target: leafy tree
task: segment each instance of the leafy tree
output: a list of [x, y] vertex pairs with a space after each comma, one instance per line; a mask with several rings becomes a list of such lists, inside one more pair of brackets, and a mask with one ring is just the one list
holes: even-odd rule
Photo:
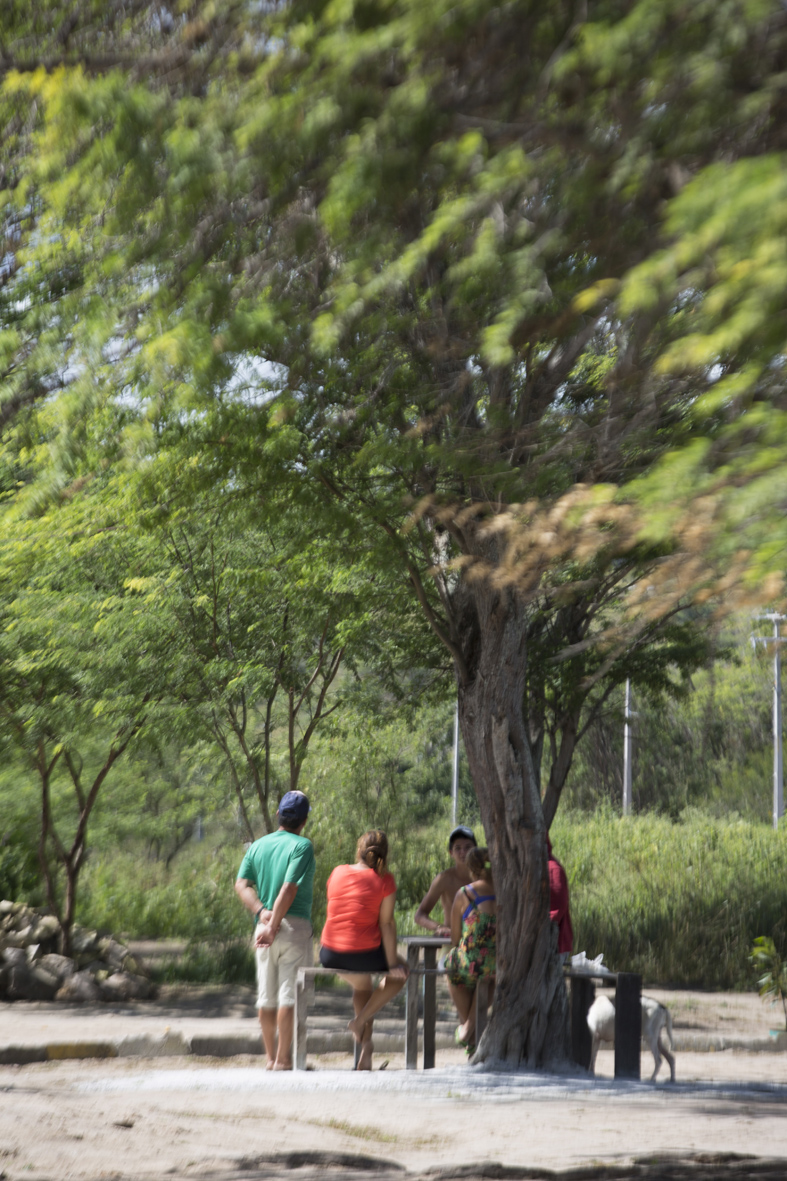
[[122, 584], [123, 553], [117, 537], [92, 516], [89, 506], [79, 505], [73, 511], [27, 521], [13, 521], [11, 509], [6, 508], [0, 551], [0, 707], [5, 743], [38, 783], [38, 857], [50, 908], [60, 921], [63, 950], [68, 951], [79, 877], [86, 853], [88, 826], [102, 788], [118, 760], [145, 725], [162, 683], [160, 660], [167, 652], [147, 647]]
[[[17, 221], [27, 219], [7, 286], [10, 369], [43, 373], [55, 340], [66, 350], [70, 390], [52, 421], [50, 495], [69, 486], [75, 467], [178, 447], [206, 482], [235, 481], [253, 499], [274, 480], [335, 537], [354, 519], [381, 533], [376, 561], [401, 573], [455, 669], [465, 746], [495, 864], [502, 913], [497, 1000], [479, 1055], [537, 1065], [565, 1049], [565, 990], [550, 940], [545, 839], [584, 709], [655, 650], [697, 660], [671, 616], [689, 597], [727, 590], [751, 571], [776, 573], [767, 591], [777, 592], [779, 540], [769, 510], [783, 470], [779, 335], [748, 312], [766, 279], [746, 278], [779, 237], [738, 233], [717, 199], [719, 168], [738, 168], [739, 212], [766, 155], [780, 147], [785, 19], [777, 3], [599, 3], [585, 20], [568, 4], [401, 3], [287, 7], [255, 21], [241, 8], [203, 9], [199, 44], [188, 24], [172, 33], [195, 70], [151, 72], [144, 82], [115, 71], [90, 79], [82, 70], [8, 78], [6, 100], [37, 119], [18, 155]], [[554, 699], [555, 776], [543, 803], [537, 763], [547, 682]], [[562, 656], [565, 676], [538, 677], [542, 635], [545, 669]], [[715, 334], [731, 306], [741, 314], [724, 339]], [[211, 51], [220, 30], [233, 53]], [[753, 384], [744, 384], [753, 348], [757, 368]], [[742, 524], [751, 537], [746, 551], [735, 536]], [[107, 391], [122, 391], [107, 417]]]
[[154, 614], [173, 651], [172, 700], [167, 707], [166, 726], [186, 743], [208, 740], [219, 750], [249, 841], [255, 838], [254, 812], [259, 812], [264, 833], [272, 830], [278, 795], [298, 787], [303, 764], [314, 735], [346, 700], [358, 702], [373, 680], [383, 689], [398, 691], [398, 680], [417, 658], [426, 672], [430, 659], [440, 680], [445, 680], [438, 649], [425, 647], [414, 625], [415, 610], [392, 609], [387, 577], [371, 561], [362, 540], [346, 536], [341, 558], [337, 558], [335, 543], [313, 535], [312, 524], [283, 504], [269, 503], [252, 514], [215, 488], [195, 502], [173, 502], [164, 518], [158, 508], [142, 538], [146, 557], [127, 585], [143, 598], [143, 610]]
[[[687, 807], [697, 807], [723, 818], [732, 814], [767, 823], [771, 815], [772, 787], [772, 661], [761, 651], [753, 651], [749, 640], [753, 625], [751, 617], [746, 614], [728, 619], [720, 630], [714, 663], [707, 669], [693, 673], [681, 692], [671, 699], [653, 695], [644, 684], [635, 692], [633, 732], [633, 804], [638, 811], [659, 810], [677, 819]], [[622, 794], [623, 748], [623, 693], [618, 689], [593, 722], [572, 771], [567, 788], [569, 805], [589, 809], [605, 801], [619, 807]], [[703, 626], [701, 616], [693, 626]]]

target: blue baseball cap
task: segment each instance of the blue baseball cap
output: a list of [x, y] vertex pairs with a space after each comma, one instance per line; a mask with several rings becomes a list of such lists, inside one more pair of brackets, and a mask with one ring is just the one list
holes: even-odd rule
[[303, 792], [295, 790], [287, 792], [280, 801], [278, 809], [278, 816], [288, 824], [296, 824], [306, 819], [310, 810], [309, 801]]

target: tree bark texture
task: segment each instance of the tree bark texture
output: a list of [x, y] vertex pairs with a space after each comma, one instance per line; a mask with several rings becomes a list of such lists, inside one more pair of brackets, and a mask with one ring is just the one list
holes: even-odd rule
[[497, 946], [497, 979], [493, 1015], [481, 1039], [474, 1060], [535, 1068], [566, 1060], [569, 1054], [569, 1016], [567, 995], [557, 951], [557, 934], [549, 919], [549, 887], [545, 821], [524, 710], [527, 657], [527, 607], [515, 592], [484, 580], [460, 586], [455, 604], [462, 607], [454, 616], [457, 640], [464, 656], [464, 668], [458, 671], [460, 724], [489, 846], [498, 903]]

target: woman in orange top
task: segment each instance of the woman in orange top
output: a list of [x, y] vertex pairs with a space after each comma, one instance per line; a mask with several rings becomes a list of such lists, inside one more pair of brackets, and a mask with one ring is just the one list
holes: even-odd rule
[[[371, 1071], [373, 1016], [401, 990], [407, 977], [407, 966], [398, 955], [394, 913], [396, 886], [393, 876], [387, 870], [388, 844], [386, 834], [379, 829], [364, 834], [358, 841], [356, 864], [337, 866], [329, 877], [327, 885], [327, 917], [321, 939], [320, 962], [328, 971], [340, 971], [352, 986], [355, 1017], [347, 1026], [362, 1049], [356, 1069]], [[383, 973], [383, 979], [375, 991], [371, 978], [371, 973]]]

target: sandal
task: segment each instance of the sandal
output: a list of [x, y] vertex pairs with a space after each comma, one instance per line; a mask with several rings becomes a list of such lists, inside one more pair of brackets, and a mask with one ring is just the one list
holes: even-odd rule
[[[455, 1030], [454, 1039], [455, 1043], [459, 1048], [464, 1048], [469, 1057], [475, 1050], [475, 1043], [460, 1037], [459, 1027]], [[474, 1030], [471, 1036], [474, 1037]]]

